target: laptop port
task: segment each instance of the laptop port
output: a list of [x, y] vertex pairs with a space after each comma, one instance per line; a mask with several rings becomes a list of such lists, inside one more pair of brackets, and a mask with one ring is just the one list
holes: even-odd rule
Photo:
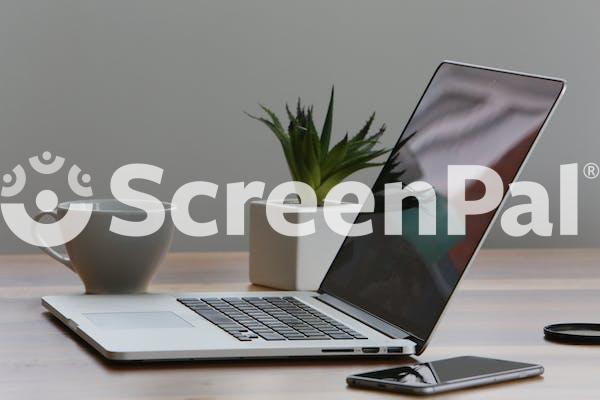
[[367, 353], [372, 354], [379, 353], [380, 349], [379, 347], [363, 347], [362, 350], [363, 353]]
[[388, 347], [387, 349], [387, 353], [402, 353], [404, 352], [402, 347]]
[[321, 349], [322, 353], [350, 353], [354, 352], [354, 349], [350, 348], [339, 348], [337, 349]]

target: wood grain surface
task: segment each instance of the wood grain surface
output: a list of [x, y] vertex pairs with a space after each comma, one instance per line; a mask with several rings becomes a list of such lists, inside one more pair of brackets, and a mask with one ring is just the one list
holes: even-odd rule
[[[106, 361], [45, 311], [40, 304], [41, 295], [80, 293], [83, 288], [74, 274], [45, 256], [0, 256], [0, 399], [286, 399], [365, 399], [402, 398], [395, 394], [346, 388], [345, 377], [349, 374], [414, 362], [413, 358], [390, 360], [366, 360], [356, 359], [330, 360], [158, 363], [117, 364]], [[542, 364], [546, 369], [544, 377], [439, 395], [434, 398], [487, 399], [600, 399], [600, 346], [576, 346], [551, 343], [544, 340], [542, 330], [544, 325], [556, 322], [600, 322], [600, 250], [557, 250], [484, 250], [461, 285], [442, 321], [430, 346], [419, 359], [424, 361], [463, 355], [489, 356]], [[175, 253], [170, 256], [153, 281], [152, 292], [167, 292], [265, 289], [248, 284], [247, 253]]]

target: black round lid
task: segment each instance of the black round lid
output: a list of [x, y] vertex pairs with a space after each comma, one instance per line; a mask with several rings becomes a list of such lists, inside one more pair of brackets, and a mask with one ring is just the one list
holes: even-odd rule
[[561, 323], [559, 324], [554, 324], [544, 327], [544, 335], [546, 339], [558, 342], [574, 344], [600, 344], [600, 323]]

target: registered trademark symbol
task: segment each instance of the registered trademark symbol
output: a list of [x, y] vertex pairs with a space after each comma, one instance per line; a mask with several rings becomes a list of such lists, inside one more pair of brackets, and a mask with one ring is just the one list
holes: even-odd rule
[[597, 178], [600, 174], [600, 168], [597, 163], [592, 162], [586, 163], [583, 168], [583, 173], [585, 177], [589, 179], [593, 179]]

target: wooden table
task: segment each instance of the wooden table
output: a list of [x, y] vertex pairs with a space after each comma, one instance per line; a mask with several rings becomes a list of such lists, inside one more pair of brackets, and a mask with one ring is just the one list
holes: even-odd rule
[[[0, 256], [0, 399], [217, 399], [369, 399], [402, 397], [394, 394], [346, 388], [344, 379], [348, 374], [392, 366], [414, 360], [359, 360], [265, 361], [177, 363], [123, 365], [106, 361], [43, 310], [39, 298], [44, 295], [82, 292], [82, 287], [74, 274], [46, 257], [37, 256]], [[564, 321], [600, 321], [600, 250], [487, 250], [481, 254], [457, 293], [429, 348], [419, 359], [424, 360], [471, 354], [540, 363], [546, 367], [545, 377], [437, 396], [436, 399], [455, 398], [492, 399], [600, 398], [600, 346], [569, 346], [544, 341], [541, 328], [548, 323]], [[248, 284], [246, 253], [181, 253], [171, 255], [154, 280], [153, 291], [166, 292], [263, 289]]]

